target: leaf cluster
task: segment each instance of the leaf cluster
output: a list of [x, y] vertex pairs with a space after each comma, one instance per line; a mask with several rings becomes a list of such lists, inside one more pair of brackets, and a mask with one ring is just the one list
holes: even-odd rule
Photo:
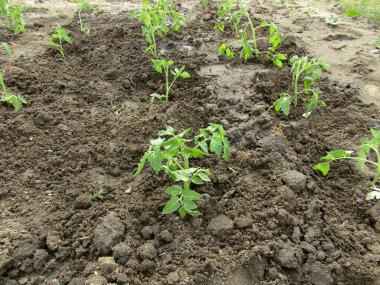
[[319, 170], [325, 177], [329, 172], [331, 167], [331, 163], [336, 160], [346, 159], [350, 159], [355, 160], [358, 164], [362, 171], [365, 171], [365, 165], [366, 165], [375, 169], [376, 173], [371, 183], [371, 187], [374, 191], [369, 192], [366, 199], [371, 199], [375, 198], [380, 199], [380, 193], [375, 186], [378, 181], [380, 177], [380, 132], [379, 130], [371, 129], [371, 138], [362, 140], [359, 150], [355, 155], [353, 151], [339, 150], [334, 150], [329, 152], [324, 156], [321, 159], [322, 162], [313, 166], [314, 169]]
[[[292, 103], [296, 108], [298, 104], [298, 96], [303, 96], [302, 101], [307, 104], [306, 110], [303, 116], [308, 117], [317, 106], [325, 106], [325, 103], [319, 99], [321, 92], [319, 88], [312, 88], [315, 83], [321, 76], [323, 71], [331, 69], [331, 66], [325, 61], [313, 58], [293, 56], [290, 60], [292, 67], [291, 69], [293, 86], [293, 96], [287, 93], [281, 93], [278, 100], [272, 106], [276, 112], [281, 111], [284, 115], [288, 116]], [[302, 79], [302, 88], [299, 92], [299, 86]], [[304, 96], [311, 95], [309, 100]]]
[[55, 32], [57, 33], [53, 33], [52, 36], [53, 39], [50, 41], [49, 40], [49, 44], [59, 51], [63, 59], [64, 57], [65, 59], [63, 44], [65, 42], [69, 44], [73, 44], [72, 39], [64, 28], [57, 24]]
[[187, 129], [181, 133], [178, 133], [171, 127], [158, 133], [158, 138], [150, 142], [150, 146], [143, 156], [139, 164], [135, 175], [140, 174], [147, 162], [155, 173], [164, 172], [172, 180], [176, 182], [182, 182], [183, 186], [176, 184], [167, 188], [164, 192], [172, 196], [163, 209], [163, 214], [169, 214], [177, 211], [183, 217], [188, 214], [192, 216], [197, 216], [201, 214], [197, 209], [196, 201], [202, 199], [202, 195], [191, 189], [191, 184], [201, 185], [210, 181], [211, 174], [210, 170], [198, 167], [190, 167], [190, 159], [203, 157], [211, 153], [215, 153], [218, 157], [222, 157], [228, 161], [230, 157], [230, 146], [228, 140], [225, 136], [225, 132], [222, 126], [217, 124], [212, 124], [208, 127], [200, 130], [198, 134], [191, 141], [187, 138], [191, 129]]
[[25, 31], [26, 30], [25, 25], [23, 18], [24, 6], [23, 6], [19, 4], [15, 4], [10, 0], [0, 0], [0, 12], [3, 14], [4, 18], [7, 28], [13, 30], [14, 33], [20, 33]]
[[[218, 19], [214, 27], [217, 30], [224, 32], [226, 23], [230, 24], [234, 31], [238, 40], [235, 41], [241, 46], [240, 58], [243, 58], [245, 62], [252, 57], [258, 57], [261, 53], [265, 54], [267, 59], [271, 61], [275, 66], [282, 67], [284, 59], [286, 61], [286, 56], [281, 53], [277, 53], [276, 50], [281, 43], [282, 39], [277, 27], [274, 23], [267, 23], [266, 21], [262, 21], [259, 25], [255, 27], [249, 13], [247, 4], [236, 4], [236, 0], [229, 0], [225, 1], [218, 1]], [[266, 50], [260, 51], [258, 47], [256, 34], [257, 30], [263, 28], [267, 29], [269, 33], [268, 38], [268, 43], [269, 45]], [[218, 50], [218, 55], [226, 55], [229, 59], [234, 58], [235, 52], [232, 44], [222, 43]]]

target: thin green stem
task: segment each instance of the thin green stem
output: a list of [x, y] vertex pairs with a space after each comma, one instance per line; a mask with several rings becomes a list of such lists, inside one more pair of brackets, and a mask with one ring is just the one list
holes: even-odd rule
[[165, 101], [168, 101], [169, 95], [170, 86], [169, 85], [169, 67], [164, 67], [165, 74], [166, 86]]
[[299, 68], [300, 66], [298, 62], [297, 67], [297, 69], [295, 74], [294, 83], [294, 106], [297, 107], [298, 103], [298, 83], [300, 74], [299, 72]]
[[374, 187], [378, 180], [379, 180], [380, 176], [380, 154], [378, 150], [373, 148], [374, 152], [375, 151], [377, 159], [377, 173], [374, 178], [371, 184], [371, 187]]
[[251, 32], [252, 40], [255, 52], [256, 57], [258, 57], [259, 53], [258, 49], [257, 48], [256, 35], [255, 28], [252, 22], [249, 14], [248, 11], [245, 11], [245, 15], [248, 21], [248, 23], [251, 29]]
[[81, 9], [78, 10], [78, 15], [79, 19], [80, 27], [81, 32], [84, 32], [82, 21], [81, 14]]
[[63, 39], [59, 38], [59, 51], [63, 58], [64, 59], [65, 58], [64, 53], [63, 47], [62, 44], [62, 40]]
[[[184, 167], [185, 169], [189, 169], [189, 155], [187, 154], [183, 154], [184, 163]], [[184, 190], [190, 190], [190, 183], [191, 183], [190, 181], [186, 181], [185, 183], [184, 181]]]
[[7, 93], [7, 89], [5, 84], [4, 81], [2, 72], [0, 70], [0, 81], [3, 91], [4, 95], [8, 94]]

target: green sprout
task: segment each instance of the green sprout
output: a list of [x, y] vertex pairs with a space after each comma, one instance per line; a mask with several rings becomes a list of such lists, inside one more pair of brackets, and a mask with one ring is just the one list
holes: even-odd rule
[[[162, 36], [167, 34], [171, 30], [178, 31], [182, 27], [186, 27], [186, 17], [180, 13], [175, 10], [175, 5], [173, 2], [170, 6], [167, 0], [145, 0], [141, 10], [134, 10], [131, 15], [133, 17], [138, 16], [139, 21], [143, 23], [142, 29], [142, 33], [145, 38], [148, 45], [145, 52], [149, 52], [156, 60], [158, 56], [157, 47], [157, 41], [156, 36]], [[169, 24], [169, 17], [170, 21], [171, 24]]]
[[[152, 59], [153, 66], [155, 70], [159, 73], [164, 73], [165, 79], [165, 94], [163, 95], [155, 93], [151, 95], [151, 100], [153, 103], [155, 99], [166, 101], [168, 101], [171, 88], [179, 77], [186, 79], [190, 78], [191, 77], [189, 73], [185, 71], [184, 72], [185, 66], [183, 66], [179, 69], [177, 68], [171, 69], [170, 67], [174, 64], [174, 60], [160, 60]], [[169, 76], [171, 73], [172, 77], [171, 82], [168, 80], [170, 80]]]
[[13, 106], [16, 112], [20, 110], [22, 108], [23, 104], [27, 104], [27, 103], [26, 99], [22, 96], [20, 95], [16, 95], [9, 91], [6, 86], [4, 81], [2, 72], [0, 70], [0, 82], [2, 89], [3, 93], [0, 99], [0, 102], [4, 102], [7, 103], [8, 106]]
[[329, 152], [321, 158], [322, 162], [318, 164], [313, 167], [314, 169], [318, 170], [325, 176], [329, 173], [331, 164], [334, 161], [344, 159], [355, 160], [363, 172], [365, 169], [365, 164], [375, 170], [376, 173], [370, 185], [370, 191], [367, 195], [367, 200], [374, 199], [380, 199], [380, 188], [376, 188], [376, 184], [379, 180], [380, 176], [380, 132], [379, 130], [371, 129], [372, 138], [368, 139], [365, 139], [361, 142], [359, 151], [354, 156], [352, 151], [336, 150]]
[[[68, 42], [66, 43], [72, 44], [72, 40], [70, 36], [66, 33], [68, 32], [58, 24], [57, 23], [56, 32], [57, 33], [53, 33], [52, 36], [53, 40], [51, 41], [49, 41], [49, 44], [59, 51], [60, 55], [61, 53], [62, 58], [65, 58], [63, 44], [63, 42]], [[58, 42], [57, 44], [54, 40], [58, 40]]]
[[[306, 111], [302, 116], [307, 117], [311, 114], [312, 110], [318, 106], [325, 106], [325, 103], [319, 99], [321, 92], [320, 90], [311, 88], [314, 84], [321, 76], [324, 70], [328, 70], [332, 67], [327, 62], [313, 58], [311, 59], [306, 56], [303, 57], [293, 56], [290, 61], [292, 65], [291, 69], [293, 85], [293, 96], [287, 93], [281, 93], [278, 100], [271, 106], [277, 112], [282, 111], [284, 115], [288, 116], [292, 103], [296, 108], [299, 103], [299, 96], [312, 95], [307, 106]], [[303, 79], [303, 87], [301, 91], [299, 91], [299, 82], [302, 77]], [[307, 102], [307, 98], [302, 98], [303, 102]]]
[[139, 164], [135, 176], [140, 174], [147, 162], [155, 173], [164, 172], [172, 180], [176, 182], [182, 182], [182, 185], [175, 184], [166, 188], [165, 193], [171, 197], [164, 207], [162, 213], [169, 214], [177, 211], [182, 218], [188, 214], [194, 217], [201, 215], [197, 208], [196, 201], [201, 200], [203, 195], [192, 189], [192, 184], [198, 185], [202, 185], [206, 182], [211, 182], [210, 178], [212, 174], [210, 170], [198, 167], [190, 167], [191, 158], [200, 158], [214, 152], [219, 158], [222, 157], [228, 161], [230, 157], [230, 144], [225, 136], [225, 132], [222, 126], [217, 124], [212, 124], [208, 127], [200, 130], [199, 134], [191, 140], [186, 138], [191, 129], [187, 129], [183, 132], [179, 134], [171, 127], [167, 127], [167, 129], [158, 133], [158, 138], [154, 140], [150, 141], [150, 146], [143, 156]]
[[89, 33], [90, 31], [90, 29], [86, 29], [83, 27], [82, 12], [86, 12], [89, 13], [91, 9], [90, 5], [87, 0], [70, 0], [70, 2], [74, 3], [77, 5], [78, 15], [80, 25], [80, 29], [84, 34], [84, 32]]
[[[238, 39], [231, 43], [222, 43], [219, 47], [218, 52], [219, 56], [225, 55], [229, 58], [233, 58], [235, 54], [234, 48], [232, 46], [237, 43], [242, 47], [240, 54], [240, 58], [243, 58], [245, 62], [252, 57], [259, 57], [260, 54], [265, 54], [267, 59], [269, 59], [275, 66], [282, 67], [284, 59], [286, 61], [286, 56], [281, 53], [277, 53], [276, 50], [281, 43], [282, 39], [277, 27], [274, 23], [268, 23], [262, 20], [261, 24], [255, 27], [252, 19], [249, 13], [249, 9], [247, 4], [241, 4], [237, 5], [235, 0], [218, 1], [218, 21], [215, 25], [215, 29], [221, 31], [225, 31], [225, 22], [227, 21], [232, 27]], [[257, 29], [269, 28], [269, 33], [268, 44], [270, 45], [267, 50], [261, 51], [258, 49], [257, 36]]]
[[[22, 5], [13, 3], [9, 0], [0, 0], [0, 10], [4, 17], [5, 23], [7, 28], [11, 30], [13, 29], [14, 34], [15, 33], [20, 33], [25, 31], [25, 23], [23, 19], [23, 14], [24, 8]], [[12, 22], [9, 20], [12, 19]]]

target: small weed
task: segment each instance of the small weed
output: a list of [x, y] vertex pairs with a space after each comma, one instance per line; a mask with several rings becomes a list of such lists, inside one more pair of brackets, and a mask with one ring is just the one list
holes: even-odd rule
[[[225, 43], [221, 44], [218, 50], [219, 55], [225, 55], [229, 58], [233, 58], [236, 54], [232, 45], [237, 43], [243, 47], [240, 53], [240, 58], [243, 58], [245, 62], [252, 57], [257, 57], [261, 54], [265, 54], [267, 59], [269, 59], [275, 66], [282, 67], [284, 59], [286, 61], [286, 56], [276, 51], [282, 40], [281, 35], [279, 34], [277, 26], [273, 23], [267, 23], [266, 21], [262, 21], [259, 26], [254, 26], [247, 4], [236, 4], [235, 0], [225, 0], [221, 1], [218, 1], [218, 20], [214, 27], [215, 29], [223, 32], [225, 29], [225, 22], [228, 22], [232, 27], [238, 39], [232, 43]], [[265, 28], [269, 30], [268, 44], [271, 45], [265, 51], [261, 51], [258, 49], [257, 38], [256, 34], [258, 29], [262, 29]]]
[[[8, 0], [0, 0], [0, 10], [4, 17], [5, 23], [8, 29], [13, 30], [14, 33], [20, 33], [25, 31], [26, 30], [25, 25], [25, 23], [23, 19], [23, 15], [24, 7], [21, 5], [12, 3], [12, 1]], [[9, 20], [11, 19], [12, 21]]]
[[[177, 211], [182, 218], [188, 214], [194, 217], [201, 215], [197, 208], [196, 201], [201, 200], [203, 196], [191, 188], [192, 184], [201, 185], [210, 181], [211, 170], [197, 167], [190, 167], [191, 158], [200, 158], [214, 152], [219, 158], [222, 157], [228, 161], [230, 157], [230, 146], [228, 140], [225, 136], [225, 132], [222, 126], [217, 124], [212, 124], [208, 127], [200, 130], [199, 134], [191, 140], [186, 138], [191, 129], [187, 129], [179, 134], [171, 127], [167, 127], [167, 129], [158, 133], [158, 138], [150, 142], [150, 147], [143, 156], [139, 164], [135, 176], [140, 174], [147, 161], [155, 173], [164, 172], [174, 181], [183, 183], [183, 186], [175, 184], [166, 188], [165, 193], [171, 197], [164, 207], [162, 213], [169, 214]], [[188, 145], [192, 143], [193, 146]]]
[[[281, 93], [278, 100], [271, 106], [277, 112], [282, 111], [284, 115], [288, 116], [292, 104], [297, 108], [299, 101], [298, 97], [303, 96], [302, 100], [304, 103], [308, 102], [306, 111], [302, 116], [307, 117], [311, 114], [312, 110], [318, 106], [326, 106], [323, 101], [319, 100], [320, 90], [311, 88], [314, 84], [316, 80], [320, 78], [323, 70], [328, 70], [332, 67], [327, 62], [313, 58], [293, 56], [291, 59], [292, 67], [291, 69], [293, 81], [293, 89], [294, 91], [292, 96], [287, 93]], [[299, 91], [299, 82], [302, 78], [303, 83], [303, 87], [301, 91]], [[311, 99], [307, 101], [306, 95], [311, 95]]]
[[123, 112], [123, 108], [116, 103], [117, 102], [111, 101], [110, 100], [109, 105], [110, 107], [112, 112], [116, 115], [118, 116], [119, 115]]
[[0, 99], [0, 103], [1, 102], [7, 103], [8, 106], [14, 106], [12, 107], [16, 110], [14, 111], [18, 111], [22, 108], [23, 104], [27, 104], [27, 103], [26, 99], [22, 96], [20, 95], [16, 95], [9, 91], [6, 86], [4, 81], [2, 72], [0, 70], [0, 83], [2, 87], [3, 94]]
[[11, 59], [13, 56], [13, 52], [11, 47], [8, 43], [2, 42], [0, 42], [0, 45], [2, 48]]
[[335, 26], [339, 25], [341, 23], [341, 19], [338, 15], [334, 14], [329, 14], [329, 15], [325, 17], [325, 22], [330, 25]]
[[378, 39], [374, 41], [369, 43], [370, 45], [375, 47], [376, 48], [380, 49], [380, 39]]
[[87, 0], [70, 0], [70, 2], [75, 3], [77, 6], [79, 20], [81, 33], [82, 32], [85, 33], [89, 33], [90, 31], [90, 29], [86, 29], [83, 27], [82, 12], [85, 12], [89, 13], [91, 9], [90, 5]]
[[370, 186], [371, 191], [367, 195], [367, 200], [374, 199], [380, 199], [380, 189], [376, 187], [376, 183], [379, 181], [380, 175], [380, 151], [379, 147], [380, 143], [380, 130], [371, 129], [372, 138], [363, 140], [360, 145], [360, 148], [356, 155], [352, 155], [354, 151], [336, 150], [329, 152], [321, 158], [322, 162], [318, 164], [313, 167], [314, 169], [318, 170], [325, 176], [329, 173], [330, 169], [331, 163], [336, 160], [347, 159], [355, 160], [363, 171], [365, 171], [365, 167], [366, 165], [375, 170], [376, 174], [375, 174]]
[[[52, 46], [58, 50], [62, 57], [63, 58], [65, 58], [63, 44], [65, 42], [72, 44], [72, 40], [70, 36], [66, 33], [68, 32], [58, 24], [57, 23], [56, 32], [57, 33], [53, 33], [52, 36], [53, 40], [48, 43]], [[54, 40], [58, 40], [58, 42], [57, 44]]]
[[156, 36], [162, 36], [167, 34], [170, 30], [178, 31], [182, 27], [186, 27], [186, 17], [180, 13], [175, 10], [175, 3], [169, 4], [167, 0], [145, 0], [141, 10], [134, 10], [131, 15], [132, 19], [137, 15], [139, 20], [143, 23], [142, 29], [142, 33], [145, 38], [148, 45], [145, 52], [149, 52], [156, 60], [158, 56]]
[[380, 1], [378, 0], [340, 0], [341, 5], [345, 10], [346, 15], [351, 17], [355, 17], [360, 16], [376, 20], [380, 20]]
[[97, 192], [91, 195], [90, 196], [90, 200], [91, 204], [98, 201], [104, 201], [106, 199], [105, 194], [105, 192], [103, 188], [101, 188], [100, 191]]
[[[151, 102], [153, 103], [155, 99], [166, 101], [168, 101], [169, 97], [170, 90], [175, 82], [179, 77], [186, 79], [187, 79], [191, 77], [189, 73], [185, 71], [184, 72], [185, 66], [183, 66], [179, 69], [177, 68], [171, 69], [171, 67], [174, 63], [174, 61], [172, 60], [160, 60], [152, 59], [153, 66], [155, 70], [159, 73], [164, 74], [165, 78], [165, 94], [163, 95], [155, 93], [151, 95]], [[172, 75], [171, 82], [169, 77], [170, 73]]]

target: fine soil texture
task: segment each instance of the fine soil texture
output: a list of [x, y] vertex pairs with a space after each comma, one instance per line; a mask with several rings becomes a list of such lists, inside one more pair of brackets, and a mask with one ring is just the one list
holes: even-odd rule
[[[380, 285], [380, 202], [365, 200], [372, 174], [364, 173], [352, 162], [335, 162], [327, 178], [312, 168], [327, 151], [339, 148], [357, 150], [361, 138], [369, 136], [369, 128], [380, 129], [380, 112], [373, 96], [365, 97], [368, 86], [375, 90], [380, 83], [370, 77], [379, 74], [379, 52], [370, 52], [370, 57], [360, 54], [357, 62], [351, 62], [340, 53], [340, 63], [318, 81], [326, 107], [317, 109], [307, 118], [302, 116], [303, 110], [294, 108], [288, 117], [267, 111], [280, 93], [289, 91], [291, 84], [290, 62], [286, 61], [283, 68], [277, 68], [263, 57], [245, 62], [218, 57], [217, 48], [226, 38], [233, 39], [232, 31], [221, 34], [212, 29], [217, 15], [214, 5], [204, 6], [197, 1], [185, 1], [177, 7], [188, 16], [188, 26], [159, 39], [160, 57], [174, 59], [177, 66], [185, 65], [192, 78], [176, 81], [169, 102], [150, 103], [149, 94], [163, 92], [164, 78], [152, 69], [139, 22], [129, 18], [131, 8], [137, 7], [137, 1], [107, 1], [101, 14], [85, 16], [85, 25], [91, 28], [90, 34], [82, 34], [70, 9], [65, 10], [63, 1], [55, 1], [63, 12], [48, 18], [50, 1], [40, 1], [27, 11], [27, 19], [33, 19], [25, 34], [15, 36], [1, 27], [1, 38], [14, 46], [16, 60], [10, 61], [1, 56], [2, 69], [9, 89], [26, 97], [28, 104], [17, 113], [3, 104], [0, 109], [0, 285], [108, 285], [178, 285], [328, 284]], [[212, 181], [196, 188], [205, 198], [198, 204], [203, 216], [180, 218], [177, 214], [161, 215], [168, 197], [163, 190], [172, 183], [166, 176], [145, 168], [139, 176], [133, 176], [139, 160], [159, 131], [170, 125], [179, 131], [192, 127], [192, 134], [211, 123], [222, 123], [231, 142], [232, 156], [229, 162], [210, 156], [192, 161], [193, 165], [211, 169]], [[251, 6], [255, 20], [277, 20], [284, 41], [279, 50], [289, 57], [293, 55], [321, 56], [324, 37], [326, 46], [341, 40], [352, 52], [361, 47], [346, 43], [359, 38], [341, 38], [348, 32], [320, 33], [331, 28], [323, 21], [298, 17], [303, 10], [269, 3]], [[45, 43], [59, 19], [72, 34], [73, 46], [65, 46], [66, 60]], [[318, 28], [319, 46], [313, 51], [308, 33]], [[307, 26], [310, 30], [296, 35], [293, 25]], [[380, 31], [373, 22], [367, 33], [372, 35]], [[357, 19], [357, 28], [364, 32], [365, 20]], [[334, 29], [349, 29], [347, 24]]]

